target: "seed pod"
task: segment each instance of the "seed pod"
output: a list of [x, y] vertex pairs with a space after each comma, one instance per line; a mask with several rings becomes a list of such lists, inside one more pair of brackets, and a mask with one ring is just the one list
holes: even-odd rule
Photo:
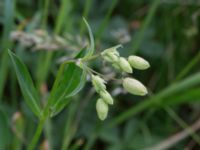
[[136, 56], [132, 55], [134, 56], [129, 56], [128, 59], [128, 61], [132, 67], [140, 70], [144, 70], [150, 67], [150, 66], [149, 62], [144, 59], [140, 57]]
[[128, 73], [132, 73], [133, 72], [131, 67], [129, 63], [125, 58], [121, 57], [119, 59], [119, 65], [122, 70]]
[[97, 101], [96, 105], [96, 109], [98, 116], [100, 120], [105, 120], [107, 116], [108, 112], [108, 106], [100, 97]]
[[131, 78], [125, 78], [123, 81], [123, 85], [124, 89], [128, 91], [129, 93], [137, 95], [142, 96], [146, 95], [148, 92], [146, 88], [142, 83], [135, 79]]
[[106, 91], [100, 91], [100, 95], [102, 99], [103, 99], [105, 103], [112, 105], [113, 105], [114, 102], [113, 99], [110, 94]]
[[106, 88], [105, 83], [106, 83], [103, 79], [98, 76], [92, 75], [92, 83], [96, 91], [98, 92], [106, 90]]

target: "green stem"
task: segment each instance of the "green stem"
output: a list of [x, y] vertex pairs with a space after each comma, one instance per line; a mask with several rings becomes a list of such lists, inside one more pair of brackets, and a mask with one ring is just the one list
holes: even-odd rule
[[197, 54], [187, 65], [183, 70], [179, 73], [174, 82], [175, 82], [181, 79], [187, 75], [191, 70], [200, 60], [200, 52], [198, 53]]
[[[54, 52], [53, 51], [49, 51], [46, 55], [46, 52], [44, 56], [43, 54], [41, 58], [42, 59], [44, 63], [42, 64], [44, 65], [38, 64], [37, 74], [38, 78], [38, 84], [36, 85], [40, 86], [41, 83], [45, 82], [46, 79], [48, 74], [53, 57]], [[62, 0], [58, 15], [57, 17], [56, 24], [54, 31], [54, 34], [60, 34], [61, 31], [63, 27], [67, 17], [68, 17], [68, 14], [70, 10], [69, 5], [69, 0]], [[47, 10], [49, 3], [48, 5], [49, 1], [48, 3], [49, 0], [46, 0], [45, 7]], [[42, 62], [40, 61], [42, 60], [38, 61], [38, 62]]]
[[48, 12], [49, 4], [50, 0], [45, 0], [44, 9], [42, 10], [44, 10], [43, 12], [42, 25], [44, 29], [46, 26], [46, 24], [48, 16]]
[[154, 0], [154, 1], [149, 11], [149, 13], [147, 17], [146, 17], [143, 25], [142, 26], [137, 38], [134, 40], [133, 41], [132, 46], [133, 52], [136, 52], [139, 48], [143, 39], [145, 32], [151, 21], [158, 7], [160, 0]]
[[[84, 8], [83, 16], [86, 20], [88, 16], [88, 15], [92, 2], [92, 0], [86, 0], [86, 4]], [[81, 22], [80, 31], [80, 35], [82, 35], [84, 31], [84, 26], [83, 22]]]
[[42, 117], [40, 118], [39, 123], [37, 127], [36, 131], [32, 140], [30, 144], [27, 149], [28, 150], [34, 150], [34, 149], [36, 145], [39, 140], [40, 136], [42, 133], [43, 128], [45, 125], [45, 123], [49, 116], [49, 113], [50, 101], [48, 101], [47, 105], [46, 105], [44, 110], [43, 113]]
[[113, 0], [111, 5], [105, 17], [104, 18], [104, 19], [100, 25], [95, 35], [96, 39], [96, 41], [100, 40], [101, 36], [107, 25], [109, 21], [113, 11], [118, 2], [118, 0]]
[[10, 37], [9, 39], [10, 32], [12, 29], [14, 21], [15, 13], [16, 0], [6, 0], [5, 2], [4, 15], [3, 32], [2, 39], [0, 47], [2, 49], [0, 61], [0, 95], [0, 102], [2, 101], [2, 97], [5, 84], [6, 79], [8, 72], [9, 65], [8, 58], [7, 49], [11, 48], [12, 47], [12, 43], [10, 41]]
[[35, 147], [39, 139], [43, 129], [45, 123], [46, 117], [45, 117], [40, 120], [37, 128], [34, 136], [28, 148], [28, 150], [34, 150]]
[[76, 129], [75, 130], [76, 126], [77, 125], [73, 124], [73, 121], [76, 116], [76, 111], [78, 108], [78, 102], [80, 101], [75, 101], [74, 103], [70, 105], [68, 114], [69, 114], [67, 119], [65, 127], [64, 134], [63, 142], [61, 150], [65, 150], [68, 149], [71, 139], [73, 136]]
[[81, 60], [85, 62], [93, 60], [101, 56], [101, 54], [97, 54], [95, 55], [94, 55], [90, 57], [82, 58]]

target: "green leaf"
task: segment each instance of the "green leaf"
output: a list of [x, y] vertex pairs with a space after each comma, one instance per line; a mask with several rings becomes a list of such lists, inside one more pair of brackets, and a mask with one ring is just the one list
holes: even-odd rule
[[10, 143], [10, 137], [11, 139], [10, 135], [10, 131], [8, 127], [9, 127], [8, 120], [8, 119], [4, 112], [0, 110], [0, 149], [2, 150], [6, 149], [6, 146], [7, 148], [9, 141]]
[[[71, 97], [78, 93], [83, 87], [86, 80], [86, 72], [81, 68], [74, 63], [72, 62], [68, 63], [64, 62], [60, 67], [55, 81], [49, 98], [51, 105], [51, 107], [52, 111], [51, 116], [53, 116], [59, 112], [68, 104], [71, 99]], [[85, 49], [84, 49], [80, 51], [75, 58], [80, 58], [85, 55]]]
[[87, 27], [89, 33], [90, 41], [90, 45], [88, 49], [87, 48], [87, 53], [84, 58], [87, 58], [93, 55], [94, 51], [94, 39], [91, 28], [90, 27], [88, 23], [84, 17], [83, 20]]
[[21, 90], [22, 93], [27, 104], [31, 109], [34, 113], [35, 115], [39, 117], [41, 115], [41, 111], [39, 97], [37, 92], [33, 84], [33, 82], [29, 73], [24, 63], [13, 53], [9, 50], [8, 51], [9, 55], [12, 61], [12, 63], [14, 67], [17, 77]]
[[195, 87], [194, 89], [188, 89], [185, 91], [181, 91], [183, 92], [173, 95], [171, 95], [163, 100], [162, 103], [159, 104], [163, 107], [170, 106], [178, 105], [186, 103], [191, 103], [198, 102], [200, 101], [199, 96], [200, 98], [200, 88]]

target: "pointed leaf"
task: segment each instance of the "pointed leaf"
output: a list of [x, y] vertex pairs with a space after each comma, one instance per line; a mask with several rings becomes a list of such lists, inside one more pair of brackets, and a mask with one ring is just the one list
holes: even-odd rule
[[87, 55], [86, 53], [85, 58], [92, 56], [94, 52], [94, 39], [91, 28], [90, 27], [88, 23], [85, 18], [83, 18], [84, 22], [86, 25], [88, 30], [90, 41], [90, 45], [88, 49], [87, 50]]
[[31, 109], [34, 113], [35, 115], [39, 117], [41, 114], [41, 110], [40, 106], [39, 97], [37, 92], [33, 84], [33, 82], [29, 73], [24, 63], [13, 53], [9, 50], [9, 55], [12, 61], [12, 63], [14, 67], [17, 77], [21, 90], [22, 93], [27, 104]]
[[10, 132], [9, 127], [8, 118], [2, 110], [0, 110], [0, 149], [6, 149], [6, 148], [8, 145], [10, 141]]
[[[63, 63], [60, 67], [55, 81], [49, 98], [51, 105], [52, 112], [51, 116], [56, 114], [62, 110], [70, 100], [69, 97], [71, 97], [78, 93], [82, 88], [86, 80], [86, 72], [81, 68], [74, 63], [72, 62], [68, 63]], [[86, 49], [84, 49], [80, 51], [80, 53], [74, 58], [79, 58], [85, 55]]]

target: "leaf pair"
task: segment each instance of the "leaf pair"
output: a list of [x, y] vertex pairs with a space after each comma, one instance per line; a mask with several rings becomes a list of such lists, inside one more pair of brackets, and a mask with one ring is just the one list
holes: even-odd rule
[[[50, 103], [51, 115], [52, 116], [56, 115], [59, 112], [70, 102], [71, 97], [78, 93], [83, 87], [86, 80], [86, 71], [79, 67], [73, 62], [64, 62], [60, 67], [58, 72], [52, 89], [48, 101]], [[18, 80], [22, 93], [27, 104], [31, 109], [36, 116], [41, 117], [42, 113], [42, 108], [41, 108], [39, 95], [37, 91], [34, 86], [33, 82], [29, 73], [28, 70], [23, 62], [13, 53], [9, 50], [8, 51], [8, 52], [12, 61]], [[86, 20], [84, 18], [84, 21], [88, 29], [90, 38], [90, 46], [87, 48], [82, 49], [75, 57], [75, 59], [82, 58], [86, 58], [92, 56], [94, 51], [94, 41], [92, 33], [90, 28]]]

